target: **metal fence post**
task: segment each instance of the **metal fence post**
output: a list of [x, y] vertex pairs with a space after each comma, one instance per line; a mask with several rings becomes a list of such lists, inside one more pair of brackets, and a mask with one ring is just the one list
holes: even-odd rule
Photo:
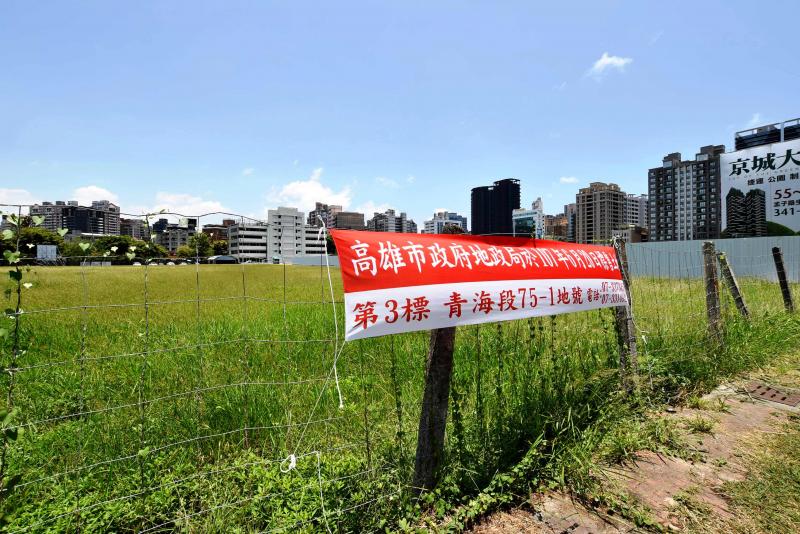
[[622, 281], [627, 295], [628, 304], [614, 308], [615, 318], [615, 325], [620, 353], [620, 369], [627, 387], [635, 386], [636, 378], [638, 371], [638, 354], [635, 327], [631, 302], [630, 281], [628, 273], [628, 266], [625, 242], [615, 237], [613, 243], [617, 261], [620, 269]]
[[704, 261], [704, 274], [706, 294], [706, 303], [708, 322], [709, 335], [715, 341], [720, 342], [722, 338], [721, 333], [719, 286], [717, 277], [715, 248], [713, 242], [709, 241], [705, 241], [702, 246], [703, 257]]
[[742, 317], [749, 320], [749, 311], [746, 305], [737, 280], [728, 262], [726, 254], [722, 252], [718, 254], [718, 259], [720, 270], [725, 281], [733, 298], [737, 308]]
[[782, 251], [781, 251], [780, 247], [773, 247], [772, 252], [775, 265], [779, 282], [786, 311], [792, 313], [794, 310], [794, 306], [791, 291], [789, 286], [783, 261]]

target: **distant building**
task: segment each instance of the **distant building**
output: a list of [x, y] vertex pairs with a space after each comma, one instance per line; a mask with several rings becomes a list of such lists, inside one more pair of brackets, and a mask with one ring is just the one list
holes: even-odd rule
[[338, 229], [361, 230], [365, 230], [365, 220], [364, 213], [340, 211], [333, 216], [332, 227]]
[[455, 212], [440, 211], [434, 213], [432, 219], [425, 221], [423, 233], [430, 234], [441, 234], [446, 226], [456, 226], [462, 229], [465, 234], [468, 230], [468, 222], [466, 217], [462, 216]]
[[618, 229], [623, 226], [623, 216], [625, 207], [626, 195], [616, 184], [611, 183], [593, 182], [589, 187], [581, 188], [576, 196], [576, 243], [609, 243]]
[[175, 254], [179, 248], [188, 244], [190, 238], [196, 234], [197, 228], [197, 219], [194, 218], [190, 219], [184, 218], [178, 223], [168, 223], [166, 227], [162, 231], [155, 234], [155, 243], [166, 248], [171, 254]]
[[209, 235], [212, 240], [228, 242], [228, 228], [236, 223], [234, 219], [223, 219], [222, 224], [205, 224], [202, 228], [202, 232]]
[[681, 160], [681, 153], [671, 153], [664, 157], [660, 167], [653, 168], [648, 171], [649, 217], [650, 241], [659, 241], [712, 239], [720, 237], [721, 208], [720, 195], [720, 155], [726, 151], [724, 145], [710, 145], [701, 148], [693, 160]]
[[735, 238], [746, 237], [761, 237], [767, 235], [766, 220], [766, 195], [764, 189], [750, 189], [746, 195], [739, 189], [731, 188], [726, 196], [726, 227], [725, 234], [729, 237]]
[[563, 213], [553, 215], [545, 215], [544, 222], [544, 233], [543, 237], [547, 239], [552, 239], [562, 241], [567, 241], [568, 225], [568, 221], [567, 216]]
[[268, 234], [267, 253], [269, 258], [294, 256], [303, 254], [305, 237], [304, 229], [305, 225], [304, 214], [294, 207], [280, 207], [268, 211]]
[[243, 222], [227, 227], [228, 233], [229, 253], [240, 261], [255, 260], [262, 261], [266, 261], [268, 257], [267, 252], [268, 226], [266, 223], [245, 223]]
[[649, 229], [634, 225], [624, 225], [617, 233], [621, 238], [621, 239], [629, 243], [649, 242]]
[[127, 235], [139, 240], [148, 241], [151, 239], [145, 221], [140, 219], [134, 219], [120, 218], [120, 235]]
[[513, 210], [520, 208], [520, 182], [516, 179], [509, 178], [494, 182], [492, 185], [473, 188], [471, 192], [471, 207], [472, 233], [478, 235], [495, 234], [514, 235], [512, 215]]
[[342, 206], [338, 205], [330, 205], [319, 202], [316, 202], [315, 209], [308, 213], [307, 225], [314, 227], [319, 227], [323, 225], [328, 228], [333, 228], [335, 216], [343, 210]]
[[644, 228], [649, 228], [649, 203], [647, 195], [642, 195], [628, 194], [626, 198], [623, 219], [624, 225], [632, 225]]
[[545, 217], [542, 200], [540, 197], [532, 203], [531, 209], [516, 209], [512, 210], [512, 220], [513, 228], [512, 232], [514, 236], [543, 238], [545, 231]]
[[31, 206], [29, 212], [30, 216], [42, 216], [44, 220], [41, 226], [46, 229], [54, 232], [63, 228], [67, 229], [72, 236], [85, 234], [120, 235], [120, 210], [118, 206], [107, 200], [93, 201], [91, 207], [79, 206], [78, 201], [67, 201], [45, 202]]
[[564, 206], [564, 214], [566, 218], [567, 225], [566, 236], [566, 240], [569, 242], [576, 242], [576, 228], [577, 210], [577, 206], [575, 203], [571, 203]]
[[367, 223], [367, 229], [371, 231], [385, 232], [417, 233], [417, 224], [412, 220], [407, 218], [407, 214], [403, 211], [398, 215], [393, 209], [389, 209], [383, 213], [374, 213], [374, 216]]

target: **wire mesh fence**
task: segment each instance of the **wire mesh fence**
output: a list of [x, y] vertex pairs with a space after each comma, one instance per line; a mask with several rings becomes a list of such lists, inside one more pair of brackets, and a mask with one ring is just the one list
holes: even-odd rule
[[[168, 266], [150, 256], [136, 265], [126, 251], [86, 250], [101, 262], [121, 263], [110, 267], [94, 265], [83, 255], [70, 266], [31, 266], [22, 280], [8, 279], [5, 318], [9, 333], [2, 341], [2, 387], [15, 439], [3, 438], [3, 478], [19, 477], [3, 498], [11, 532], [229, 530], [262, 532], [303, 531], [379, 531], [414, 513], [417, 500], [411, 481], [428, 337], [422, 332], [343, 343], [341, 279], [320, 255], [318, 265], [259, 264], [207, 265], [196, 249], [192, 264]], [[603, 416], [607, 401], [620, 393], [618, 341], [610, 309], [458, 329], [447, 436], [447, 455], [439, 491], [456, 503], [482, 490], [496, 473], [513, 466], [536, 440], [543, 437], [551, 451]], [[721, 291], [722, 340], [709, 341], [705, 282], [696, 276], [701, 256], [653, 250], [630, 259], [632, 271], [650, 274], [631, 278], [633, 312], [638, 333], [641, 385], [653, 396], [666, 398], [764, 361], [770, 352], [792, 348], [800, 331], [796, 317], [785, 312], [777, 283], [749, 277], [739, 280], [752, 317], [744, 320], [725, 291]], [[680, 266], [660, 275], [657, 268], [664, 260], [663, 253]], [[773, 257], [765, 255], [748, 261], [774, 270]]]

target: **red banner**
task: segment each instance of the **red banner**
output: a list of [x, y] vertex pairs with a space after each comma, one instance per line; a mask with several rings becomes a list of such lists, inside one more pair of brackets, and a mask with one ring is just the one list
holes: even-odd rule
[[347, 340], [395, 333], [557, 314], [627, 304], [627, 298], [613, 248], [525, 238], [439, 234], [417, 234], [332, 230], [331, 234], [338, 252], [345, 294]]

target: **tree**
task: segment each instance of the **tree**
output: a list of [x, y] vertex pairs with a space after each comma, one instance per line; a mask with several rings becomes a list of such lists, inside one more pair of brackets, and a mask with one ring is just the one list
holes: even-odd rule
[[442, 230], [442, 234], [465, 234], [464, 229], [460, 225], [452, 224], [445, 224]]
[[[53, 245], [62, 246], [64, 241], [62, 237], [55, 233], [43, 228], [34, 226], [21, 226], [19, 230], [20, 248], [20, 252], [22, 256], [36, 256], [36, 245]], [[6, 250], [11, 250], [15, 248], [15, 244], [7, 240], [4, 240], [0, 242], [0, 254]]]
[[176, 254], [178, 257], [185, 258], [191, 258], [195, 257], [195, 249], [187, 245], [182, 245], [177, 249]]
[[199, 232], [190, 237], [188, 241], [188, 247], [192, 253], [190, 257], [194, 257], [196, 255], [200, 257], [204, 257], [211, 256], [214, 252], [210, 235], [205, 233]]
[[212, 250], [214, 255], [224, 255], [228, 254], [229, 245], [227, 241], [223, 240], [214, 240], [211, 242]]

